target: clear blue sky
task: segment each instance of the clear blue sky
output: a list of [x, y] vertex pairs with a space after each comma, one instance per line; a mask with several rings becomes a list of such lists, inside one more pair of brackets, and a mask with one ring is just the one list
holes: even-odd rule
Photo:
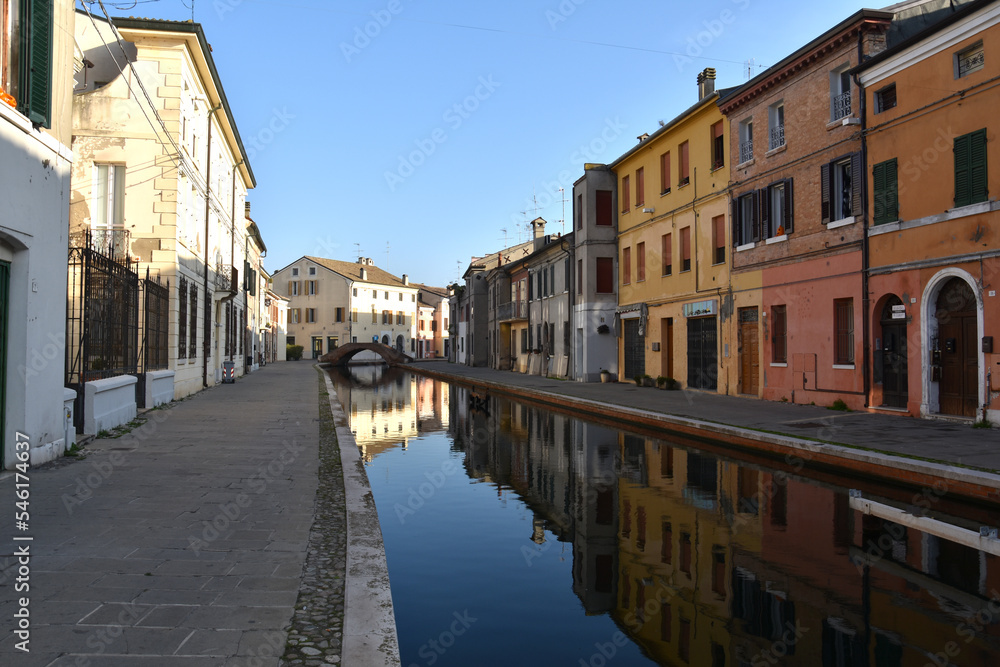
[[[549, 222], [547, 232], [562, 232], [563, 206], [558, 188], [564, 187], [567, 200], [585, 162], [611, 162], [635, 144], [637, 136], [676, 116], [697, 100], [696, 75], [707, 66], [718, 70], [718, 88], [745, 82], [747, 60], [769, 66], [865, 5], [857, 2], [809, 3], [800, 1], [718, 0], [685, 3], [656, 0], [510, 0], [490, 3], [416, 0], [195, 0], [194, 19], [203, 26], [258, 182], [248, 199], [269, 251], [264, 266], [273, 273], [306, 253], [353, 262], [361, 254], [397, 276], [406, 273], [415, 281], [444, 286], [462, 274], [471, 258], [499, 250], [528, 236], [523, 223], [541, 215]], [[190, 0], [153, 0], [107, 3], [110, 15], [183, 20], [191, 18]], [[565, 202], [565, 217], [571, 220], [571, 202]]]

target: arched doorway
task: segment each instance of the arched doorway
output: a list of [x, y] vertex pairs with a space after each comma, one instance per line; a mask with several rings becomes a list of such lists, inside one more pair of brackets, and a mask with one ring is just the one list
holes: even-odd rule
[[880, 322], [882, 331], [880, 355], [881, 359], [883, 393], [882, 405], [886, 407], [906, 408], [908, 399], [907, 342], [907, 329], [905, 307], [900, 298], [891, 294], [886, 301], [881, 314]]
[[404, 347], [404, 339], [403, 335], [398, 335], [396, 341], [396, 347], [397, 351], [401, 352], [405, 352]]
[[388, 335], [383, 335], [382, 340], [382, 344], [387, 346], [390, 344], [390, 340]]
[[941, 414], [974, 418], [976, 414], [979, 382], [977, 304], [975, 293], [966, 281], [953, 276], [942, 286], [935, 303], [938, 330], [932, 354], [934, 366], [931, 373], [939, 376], [939, 410]]

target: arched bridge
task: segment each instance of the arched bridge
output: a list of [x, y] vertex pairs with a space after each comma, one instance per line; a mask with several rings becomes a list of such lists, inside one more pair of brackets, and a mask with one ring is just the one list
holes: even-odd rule
[[346, 365], [357, 354], [363, 351], [371, 351], [380, 355], [390, 365], [407, 363], [413, 360], [413, 358], [386, 345], [372, 342], [373, 343], [350, 343], [342, 345], [322, 356], [317, 360], [321, 363], [327, 363], [333, 365]]

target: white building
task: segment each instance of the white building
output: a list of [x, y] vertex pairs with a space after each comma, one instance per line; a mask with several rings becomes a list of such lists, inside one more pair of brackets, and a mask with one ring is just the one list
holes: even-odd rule
[[[3, 427], [0, 457], [6, 470], [27, 459], [35, 466], [61, 456], [74, 436], [72, 430], [67, 431], [64, 392], [68, 227], [72, 149], [72, 79], [74, 67], [83, 67], [82, 59], [74, 56], [73, 32], [74, 16], [72, 1], [58, 0], [49, 4], [50, 13], [36, 11], [44, 3], [9, 3], [5, 0], [0, 5], [0, 197], [4, 207], [0, 227], [0, 376], [0, 417]], [[21, 69], [15, 66], [32, 52], [52, 54], [39, 66]], [[30, 20], [35, 28], [27, 37], [17, 26]]]

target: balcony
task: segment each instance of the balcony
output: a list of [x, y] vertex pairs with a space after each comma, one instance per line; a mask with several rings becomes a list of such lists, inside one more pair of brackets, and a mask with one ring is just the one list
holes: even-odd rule
[[525, 320], [528, 316], [528, 310], [527, 301], [514, 301], [498, 305], [497, 315], [498, 321], [504, 321]]
[[770, 133], [769, 150], [773, 150], [781, 147], [785, 145], [785, 129], [783, 124], [770, 128]]
[[239, 287], [238, 269], [234, 266], [221, 264], [216, 266], [215, 273], [215, 291], [220, 292], [227, 292], [233, 295], [237, 294]]
[[852, 107], [851, 93], [849, 90], [841, 94], [834, 96], [831, 101], [832, 109], [832, 121], [834, 121], [850, 116]]
[[753, 160], [753, 139], [748, 139], [748, 140], [741, 142], [739, 146], [739, 151], [740, 157], [739, 161], [741, 164]]
[[131, 260], [130, 253], [130, 231], [125, 229], [88, 228], [70, 234], [70, 248], [85, 248], [99, 253], [120, 263], [128, 264]]

